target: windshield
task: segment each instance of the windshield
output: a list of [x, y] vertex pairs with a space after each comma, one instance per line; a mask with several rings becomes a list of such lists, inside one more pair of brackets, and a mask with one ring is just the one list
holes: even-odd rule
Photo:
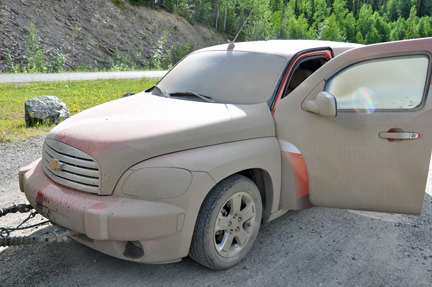
[[285, 58], [280, 56], [258, 53], [235, 51], [208, 51], [191, 54], [173, 68], [157, 85], [169, 94], [188, 92], [196, 93], [210, 98], [216, 102], [223, 103], [230, 103], [249, 104], [266, 102], [272, 95], [279, 81], [287, 62]]

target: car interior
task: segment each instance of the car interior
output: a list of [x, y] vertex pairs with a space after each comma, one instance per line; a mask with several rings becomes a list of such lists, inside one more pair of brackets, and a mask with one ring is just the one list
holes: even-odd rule
[[328, 59], [324, 57], [318, 57], [320, 58], [307, 59], [303, 61], [298, 64], [297, 65], [292, 75], [285, 93], [284, 96], [288, 95], [312, 74], [322, 66], [329, 61], [328, 60]]

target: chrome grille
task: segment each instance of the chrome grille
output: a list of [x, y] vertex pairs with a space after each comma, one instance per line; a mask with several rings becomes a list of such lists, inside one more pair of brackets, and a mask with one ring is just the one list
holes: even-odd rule
[[46, 139], [43, 150], [43, 168], [47, 176], [57, 183], [79, 190], [92, 193], [99, 193], [100, 175], [99, 166], [95, 159], [89, 155], [78, 149], [51, 139]]

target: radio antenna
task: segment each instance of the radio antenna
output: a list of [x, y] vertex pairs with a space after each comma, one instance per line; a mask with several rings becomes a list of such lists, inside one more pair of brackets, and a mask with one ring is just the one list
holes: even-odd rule
[[248, 16], [241, 27], [237, 34], [231, 43], [229, 43], [228, 48], [230, 50], [234, 49], [235, 45], [236, 44], [234, 44], [243, 28], [248, 20], [252, 14], [253, 13], [253, 9], [252, 9]]

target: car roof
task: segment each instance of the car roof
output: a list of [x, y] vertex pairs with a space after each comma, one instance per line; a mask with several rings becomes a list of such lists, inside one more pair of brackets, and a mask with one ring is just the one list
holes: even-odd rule
[[[321, 48], [331, 48], [336, 56], [337, 55], [347, 50], [354, 48], [364, 46], [359, 44], [340, 42], [313, 40], [268, 40], [266, 41], [259, 41], [241, 42], [235, 43], [233, 48], [230, 50], [272, 54], [282, 56], [289, 59], [294, 55], [300, 52]], [[196, 51], [196, 52], [229, 50], [229, 44], [223, 44], [221, 45], [213, 46]]]

